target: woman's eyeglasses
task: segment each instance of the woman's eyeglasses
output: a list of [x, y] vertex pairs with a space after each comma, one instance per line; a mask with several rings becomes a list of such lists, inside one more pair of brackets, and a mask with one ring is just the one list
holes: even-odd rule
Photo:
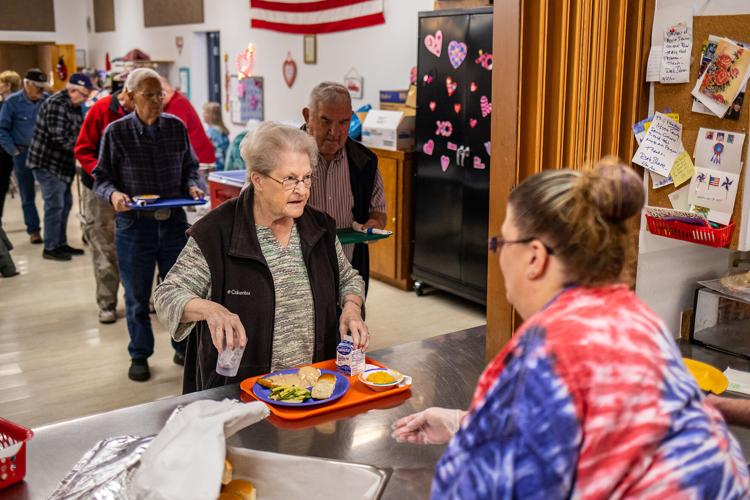
[[302, 183], [306, 188], [310, 188], [312, 183], [312, 174], [308, 174], [301, 178], [297, 178], [293, 176], [288, 176], [280, 180], [273, 177], [269, 175], [264, 175], [282, 185], [282, 188], [287, 191], [293, 191], [297, 187], [299, 183]]
[[[518, 244], [526, 244], [538, 239], [538, 238], [533, 237], [517, 240], [505, 240], [498, 236], [493, 236], [488, 239], [488, 250], [494, 253], [499, 252], [503, 246], [507, 245]], [[546, 244], [542, 243], [545, 248], [550, 255], [554, 255], [553, 249]]]

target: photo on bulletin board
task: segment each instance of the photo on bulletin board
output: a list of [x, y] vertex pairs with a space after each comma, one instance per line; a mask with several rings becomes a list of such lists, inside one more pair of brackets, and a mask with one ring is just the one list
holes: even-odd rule
[[315, 34], [308, 34], [303, 36], [303, 42], [304, 64], [317, 64], [317, 42]]
[[230, 118], [233, 124], [244, 125], [251, 119], [263, 121], [264, 117], [264, 101], [263, 97], [264, 93], [263, 77], [248, 77], [240, 80], [236, 75], [231, 75], [230, 80]]
[[178, 71], [178, 80], [179, 90], [189, 99], [191, 98], [190, 85], [190, 72], [189, 68], [185, 67], [181, 67]]

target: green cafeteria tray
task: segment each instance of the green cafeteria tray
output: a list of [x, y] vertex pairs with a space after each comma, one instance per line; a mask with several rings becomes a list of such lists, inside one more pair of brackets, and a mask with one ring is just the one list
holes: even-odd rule
[[361, 243], [383, 239], [388, 237], [391, 235], [375, 234], [369, 234], [356, 231], [352, 229], [337, 229], [337, 235], [342, 245], [344, 244]]

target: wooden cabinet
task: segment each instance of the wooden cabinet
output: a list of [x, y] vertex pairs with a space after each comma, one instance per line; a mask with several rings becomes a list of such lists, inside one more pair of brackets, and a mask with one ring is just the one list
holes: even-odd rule
[[383, 178], [386, 201], [387, 229], [395, 233], [390, 237], [370, 244], [370, 273], [371, 277], [406, 290], [411, 290], [413, 283], [411, 279], [412, 202], [411, 193], [413, 160], [414, 156], [412, 152], [392, 151], [371, 148], [378, 157], [378, 167]]

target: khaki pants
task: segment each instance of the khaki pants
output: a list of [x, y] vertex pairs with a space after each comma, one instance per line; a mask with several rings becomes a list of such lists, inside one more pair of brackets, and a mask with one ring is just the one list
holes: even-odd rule
[[117, 293], [120, 280], [114, 241], [115, 231], [115, 212], [111, 204], [95, 195], [92, 190], [81, 184], [83, 233], [90, 247], [93, 260], [96, 285], [96, 300], [100, 309], [114, 309], [117, 304]]

